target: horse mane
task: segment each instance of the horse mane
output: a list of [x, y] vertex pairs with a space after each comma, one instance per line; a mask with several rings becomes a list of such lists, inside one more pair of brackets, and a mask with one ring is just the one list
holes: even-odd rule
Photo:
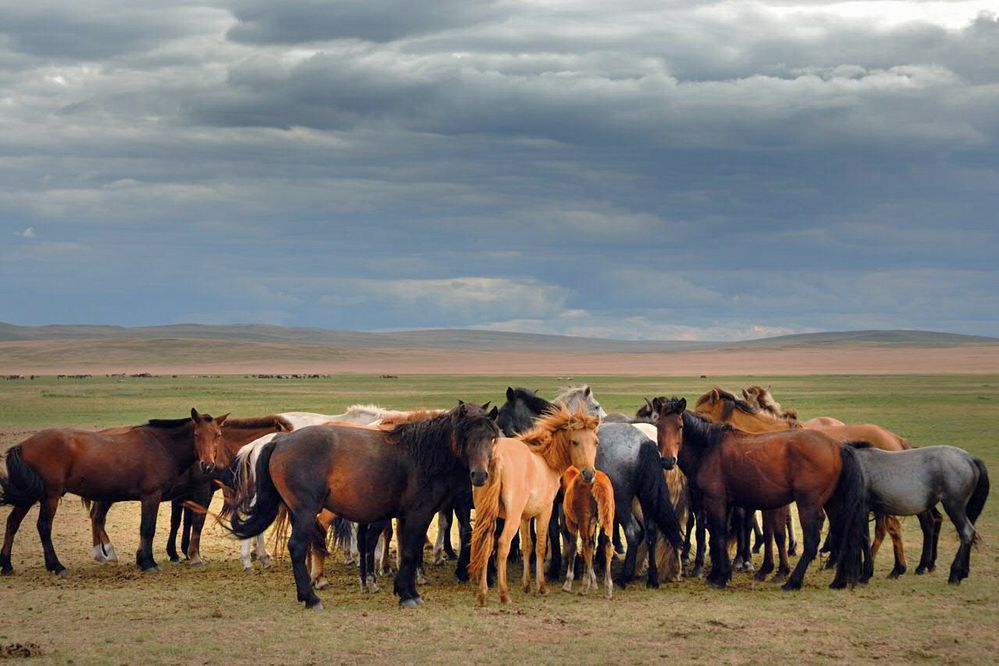
[[[159, 429], [175, 429], [193, 423], [191, 417], [176, 419], [150, 419], [139, 427], [147, 427]], [[201, 417], [206, 421], [212, 421], [213, 417], [207, 414], [202, 414]]]
[[683, 425], [684, 443], [688, 443], [688, 437], [700, 448], [709, 449], [720, 443], [727, 434], [736, 431], [733, 427], [726, 423], [715, 423], [694, 412], [683, 411]]
[[870, 442], [857, 440], [855, 441], [850, 441], [842, 442], [842, 445], [857, 449], [862, 449], [875, 448]]
[[425, 478], [431, 478], [448, 473], [459, 463], [458, 434], [475, 419], [489, 424], [495, 436], [499, 435], [498, 428], [485, 412], [479, 414], [467, 413], [456, 426], [453, 422], [453, 415], [457, 412], [453, 410], [442, 412], [432, 417], [402, 422], [386, 432], [386, 438], [389, 442], [406, 448]]
[[388, 410], [372, 403], [366, 404], [352, 404], [347, 407], [342, 420], [349, 420], [350, 417], [355, 417], [365, 415], [375, 418], [383, 416]]
[[294, 429], [292, 423], [283, 417], [278, 415], [269, 415], [264, 417], [234, 418], [226, 419], [223, 426], [224, 429], [255, 429], [276, 427], [283, 432], [289, 432]]
[[544, 413], [552, 408], [552, 403], [539, 396], [532, 390], [520, 387], [513, 388], [514, 399], [524, 402], [531, 411], [540, 414]]
[[388, 416], [382, 419], [378, 424], [379, 427], [392, 428], [399, 425], [416, 421], [420, 421], [436, 417], [441, 415], [447, 413], [447, 410], [437, 409], [424, 409], [419, 409], [397, 415]]
[[[747, 401], [751, 406], [755, 400], [755, 407], [758, 412], [767, 413], [775, 417], [790, 421], [799, 419], [796, 410], [792, 409], [783, 409], [780, 403], [775, 400], [769, 390], [759, 385], [753, 385], [743, 389], [742, 392]], [[749, 398], [750, 394], [754, 396], [754, 401]]]
[[569, 450], [572, 432], [576, 430], [596, 430], [600, 422], [599, 417], [587, 414], [584, 408], [580, 406], [574, 413], [562, 404], [552, 407], [536, 421], [533, 429], [518, 437], [535, 453], [541, 456], [551, 469], [562, 470], [571, 465]]
[[583, 385], [571, 386], [564, 386], [560, 388], [553, 402], [559, 404], [567, 404], [573, 398], [578, 396], [580, 400], [584, 400], [586, 392], [591, 388], [588, 384], [581, 384]]
[[654, 410], [658, 410], [658, 414], [661, 416], [679, 414], [685, 411], [686, 407], [686, 400], [674, 396], [672, 397], [657, 397], [652, 399], [652, 405]]

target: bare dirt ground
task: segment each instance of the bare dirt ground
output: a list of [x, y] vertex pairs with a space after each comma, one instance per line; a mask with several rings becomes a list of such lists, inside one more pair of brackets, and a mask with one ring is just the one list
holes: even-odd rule
[[99, 341], [89, 348], [86, 342], [0, 342], [0, 374], [92, 374], [146, 372], [157, 374], [331, 373], [452, 374], [503, 375], [516, 374], [592, 374], [686, 376], [709, 375], [922, 374], [999, 374], [999, 345], [966, 345], [959, 347], [893, 347], [863, 344], [801, 348], [663, 353], [574, 353], [415, 348], [362, 348], [340, 349], [316, 346], [274, 345], [246, 345], [238, 343], [214, 348], [208, 344], [191, 353], [159, 354], [154, 342], [142, 353], [118, 350], [110, 343]]

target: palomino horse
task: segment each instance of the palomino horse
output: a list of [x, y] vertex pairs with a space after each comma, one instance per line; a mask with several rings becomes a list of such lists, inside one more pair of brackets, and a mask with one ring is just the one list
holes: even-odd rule
[[[864, 444], [853, 444], [865, 473], [867, 502], [874, 511], [899, 515], [926, 515], [938, 502], [942, 502], [958, 533], [960, 545], [951, 567], [949, 583], [958, 584], [969, 575], [971, 546], [976, 539], [975, 524], [989, 493], [989, 479], [986, 467], [980, 459], [959, 448], [950, 446], [933, 446], [897, 452], [886, 452]], [[938, 533], [926, 520], [921, 520], [924, 540], [921, 567], [935, 562]], [[864, 576], [865, 581], [873, 575], [873, 557], [868, 553]]]
[[[642, 430], [643, 424], [601, 423], [598, 430], [599, 445], [596, 461], [597, 468], [606, 473], [610, 479], [614, 490], [616, 521], [623, 529], [628, 545], [623, 564], [616, 581], [622, 588], [634, 578], [637, 558], [642, 541], [655, 543], [659, 531], [678, 549], [682, 543], [675, 506], [670, 499], [678, 494], [677, 488], [667, 485], [662, 470], [675, 466], [675, 461], [666, 466], [661, 458], [652, 432], [651, 437]], [[555, 406], [526, 388], [510, 388], [507, 392], [507, 401], [499, 410], [499, 422], [504, 431], [524, 432], [530, 429], [538, 417]], [[655, 558], [650, 558], [647, 574], [647, 587], [660, 586]], [[549, 572], [557, 572], [552, 578], [561, 575], [560, 567], [556, 568], [556, 555], [554, 551]], [[640, 521], [633, 510], [636, 498], [644, 520]], [[558, 539], [553, 539], [552, 551], [558, 547]]]
[[[192, 511], [184, 508], [185, 502], [192, 501], [203, 507], [209, 506], [217, 486], [215, 482], [219, 474], [206, 475], [201, 472], [193, 465], [178, 481], [165, 498], [171, 501], [171, 522], [166, 551], [171, 562], [179, 562], [176, 541], [182, 515]], [[225, 469], [242, 446], [268, 433], [291, 431], [292, 425], [280, 416], [272, 415], [263, 417], [236, 419], [227, 418], [222, 425], [222, 438], [217, 459], [218, 469]], [[107, 514], [113, 504], [109, 501], [90, 502], [84, 499], [84, 505], [90, 505], [93, 543], [92, 552], [93, 558], [99, 562], [117, 562], [117, 555], [105, 527]], [[200, 553], [200, 539], [205, 517], [205, 513], [196, 513], [186, 522], [182, 540], [182, 552], [192, 566], [204, 565]], [[103, 434], [119, 434], [132, 428], [113, 428], [99, 431]]]
[[292, 532], [288, 542], [298, 598], [309, 608], [322, 608], [320, 600], [313, 590], [306, 561], [309, 547], [326, 549], [316, 518], [323, 509], [365, 526], [392, 517], [400, 518], [402, 561], [393, 586], [404, 608], [423, 604], [416, 587], [416, 571], [429, 524], [435, 512], [471, 483], [480, 486], [488, 479], [487, 467], [499, 432], [494, 421], [497, 412], [486, 413], [480, 406], [461, 403], [449, 412], [427, 420], [404, 423], [387, 432], [353, 427], [310, 427], [277, 436], [260, 450], [253, 479], [244, 478], [225, 513], [232, 515], [230, 529], [240, 539], [260, 535], [275, 519], [283, 504], [291, 513]]
[[563, 505], [566, 529], [568, 533], [567, 556], [568, 566], [563, 590], [571, 593], [575, 567], [573, 565], [578, 537], [581, 541], [585, 569], [582, 593], [587, 593], [591, 587], [598, 586], [593, 566], [594, 549], [597, 544], [598, 525], [603, 534], [604, 560], [605, 565], [604, 580], [607, 599], [612, 598], [613, 584], [611, 576], [612, 542], [611, 532], [613, 528], [615, 511], [612, 485], [607, 475], [597, 469], [592, 481], [587, 481], [576, 467], [570, 467], [563, 476], [562, 483], [565, 490]]
[[710, 525], [711, 571], [705, 580], [713, 586], [724, 587], [731, 577], [727, 543], [727, 518], [730, 504], [750, 509], [777, 509], [796, 501], [804, 537], [803, 553], [790, 577], [783, 585], [784, 590], [800, 589], [808, 565], [817, 555], [824, 510], [828, 513], [841, 547], [833, 589], [855, 584], [861, 576], [861, 558], [867, 530], [863, 471], [855, 451], [816, 431], [803, 430], [755, 435], [738, 432], [729, 425], [712, 423], [686, 410], [684, 400], [674, 399], [659, 412], [657, 426], [660, 449], [665, 456], [676, 456], [707, 515]]
[[534, 429], [516, 438], [498, 438], [496, 442], [487, 482], [473, 490], [476, 518], [472, 539], [471, 574], [478, 579], [477, 599], [480, 606], [486, 603], [488, 562], [493, 550], [497, 520], [502, 517], [506, 521], [498, 538], [496, 553], [497, 580], [502, 604], [510, 602], [507, 582], [507, 560], [514, 534], [520, 526], [524, 592], [530, 592], [531, 519], [536, 517], [536, 590], [538, 594], [547, 594], [544, 567], [547, 534], [555, 497], [559, 490], [562, 474], [571, 466], [577, 466], [583, 479], [590, 484], [594, 480], [599, 418], [586, 414], [582, 405], [573, 413], [564, 406], [559, 406], [537, 421]]
[[[797, 420], [778, 418], [752, 409], [748, 404], [734, 397], [731, 393], [716, 388], [699, 398], [695, 407], [696, 412], [714, 422], [727, 423], [740, 430], [751, 433], [778, 432], [797, 428]], [[904, 438], [882, 427], [872, 424], [851, 424], [840, 426], [814, 426], [808, 429], [824, 433], [840, 442], [865, 441], [882, 450], [889, 451], [909, 450], [912, 446]], [[888, 577], [896, 578], [904, 573], [907, 569], [900, 523], [896, 516], [876, 514], [876, 530], [871, 552], [875, 557], [886, 534], [890, 535], [893, 543], [894, 565]], [[941, 517], [934, 508], [928, 515], [921, 517], [920, 521], [932, 521], [938, 531]], [[834, 563], [835, 558], [830, 558], [829, 567]], [[831, 540], [830, 544], [835, 549], [835, 541]], [[916, 573], [923, 573], [922, 566]]]
[[152, 546], [159, 504], [191, 466], [198, 462], [203, 473], [210, 474], [215, 468], [226, 416], [216, 418], [200, 414], [192, 408], [190, 418], [173, 420], [151, 420], [147, 424], [114, 434], [68, 429], [42, 430], [5, 453], [5, 475], [0, 475], [0, 504], [13, 504], [14, 508], [8, 517], [3, 548], [0, 552], [0, 574], [12, 573], [11, 552], [14, 537], [25, 515], [35, 502], [41, 503], [38, 525], [47, 570], [61, 575], [67, 572], [56, 556], [51, 537], [52, 523], [61, 497], [68, 492], [92, 501], [141, 500], [140, 547], [136, 555], [136, 563], [143, 571], [154, 572], [159, 570], [154, 560]]

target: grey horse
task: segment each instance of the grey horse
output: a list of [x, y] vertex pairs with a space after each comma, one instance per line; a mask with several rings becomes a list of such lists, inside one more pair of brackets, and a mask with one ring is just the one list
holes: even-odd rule
[[[982, 460], [957, 447], [941, 445], [888, 453], [863, 443], [850, 443], [855, 447], [866, 477], [867, 500], [872, 511], [902, 516], [921, 514], [941, 503], [957, 530], [961, 544], [951, 566], [949, 583], [958, 584], [970, 574], [970, 548], [976, 537], [974, 524], [981, 512], [989, 492], [989, 480], [987, 470]], [[921, 516], [920, 521], [924, 537], [922, 556], [918, 571], [934, 569], [939, 530]], [[873, 565], [868, 542], [865, 554], [865, 581], [873, 575]]]

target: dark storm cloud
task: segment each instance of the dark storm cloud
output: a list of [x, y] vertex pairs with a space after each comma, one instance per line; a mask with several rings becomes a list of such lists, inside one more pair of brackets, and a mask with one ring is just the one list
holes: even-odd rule
[[997, 335], [999, 166], [999, 24], [993, 15], [948, 22], [847, 16], [816, 2], [790, 8], [747, 3], [186, 3], [175, 5], [100, 2], [0, 9], [0, 124], [0, 279], [19, 288], [0, 293], [0, 320], [136, 323], [257, 321], [352, 328], [466, 326], [628, 337], [737, 337], [828, 328], [918, 327]]

